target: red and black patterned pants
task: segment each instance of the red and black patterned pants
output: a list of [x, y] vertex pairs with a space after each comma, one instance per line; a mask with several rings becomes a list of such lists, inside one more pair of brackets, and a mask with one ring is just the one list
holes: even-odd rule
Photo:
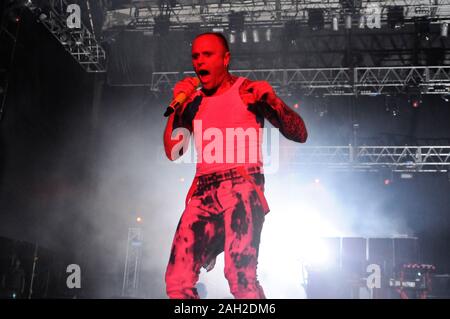
[[167, 293], [170, 298], [199, 298], [195, 286], [198, 280], [201, 267], [207, 265], [219, 254], [223, 251], [225, 255], [225, 276], [228, 281], [231, 292], [236, 299], [254, 299], [265, 298], [264, 292], [257, 279], [257, 262], [261, 231], [268, 208], [263, 194], [264, 184], [264, 175], [260, 173], [235, 176], [234, 171], [230, 179], [200, 178], [195, 190], [180, 219], [173, 241], [170, 257], [165, 276]]

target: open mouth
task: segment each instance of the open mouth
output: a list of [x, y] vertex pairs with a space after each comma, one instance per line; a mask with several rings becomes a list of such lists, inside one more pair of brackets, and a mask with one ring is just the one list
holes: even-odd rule
[[198, 73], [198, 75], [202, 77], [210, 74], [209, 71], [205, 70], [199, 70]]

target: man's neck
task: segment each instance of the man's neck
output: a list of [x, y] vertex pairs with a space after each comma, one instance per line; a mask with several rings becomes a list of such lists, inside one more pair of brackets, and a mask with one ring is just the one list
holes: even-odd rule
[[202, 93], [203, 91], [204, 95], [210, 97], [219, 95], [225, 92], [233, 86], [233, 85], [236, 81], [238, 77], [234, 76], [229, 73], [227, 73], [224, 78], [220, 85], [216, 88], [208, 90], [202, 88]]

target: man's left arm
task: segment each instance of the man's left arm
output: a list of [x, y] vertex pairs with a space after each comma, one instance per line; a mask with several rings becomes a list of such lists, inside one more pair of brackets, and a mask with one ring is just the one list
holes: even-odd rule
[[[276, 95], [273, 89], [267, 81], [259, 81], [251, 82], [247, 79], [243, 84], [241, 91], [241, 96], [245, 102], [249, 105], [249, 108], [254, 110], [262, 115], [274, 126], [280, 129], [280, 132], [287, 138], [296, 142], [305, 143], [307, 139], [308, 135], [305, 123], [301, 116], [284, 103], [284, 101]], [[248, 94], [252, 95], [249, 98]]]

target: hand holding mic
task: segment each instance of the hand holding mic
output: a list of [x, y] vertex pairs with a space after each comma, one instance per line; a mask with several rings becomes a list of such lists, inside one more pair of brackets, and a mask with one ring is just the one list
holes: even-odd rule
[[167, 108], [166, 112], [164, 114], [165, 117], [167, 117], [175, 111], [177, 107], [183, 104], [190, 95], [194, 93], [194, 91], [198, 88], [200, 84], [200, 80], [196, 77], [189, 77], [191, 78], [186, 78], [176, 84], [174, 90], [174, 98]]

